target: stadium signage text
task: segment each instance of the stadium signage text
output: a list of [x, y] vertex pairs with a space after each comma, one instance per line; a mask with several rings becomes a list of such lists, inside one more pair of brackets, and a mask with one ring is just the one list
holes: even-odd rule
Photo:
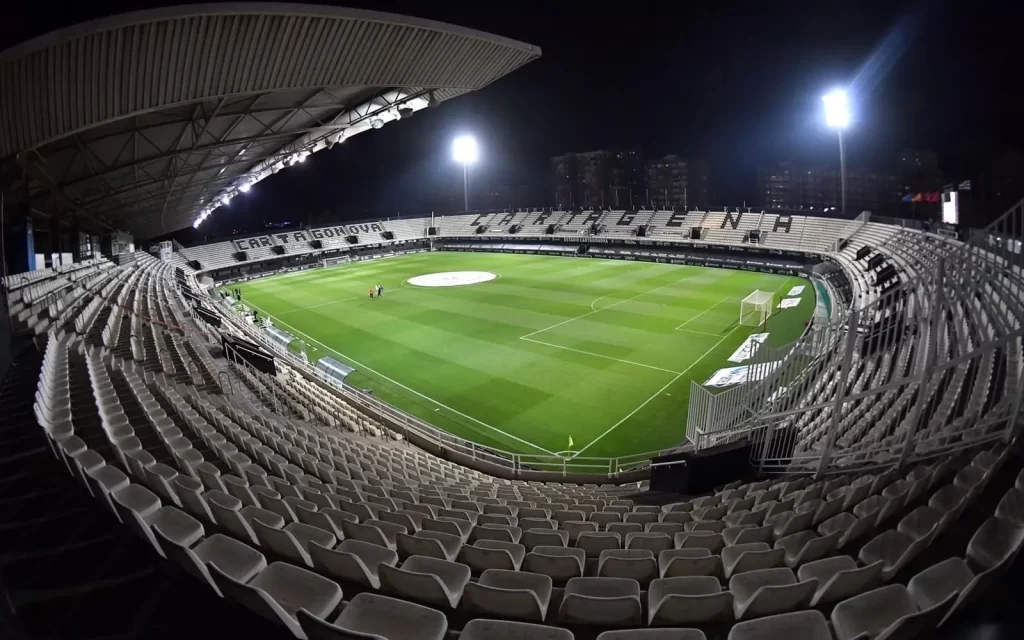
[[317, 240], [336, 238], [344, 238], [351, 235], [356, 235], [374, 232], [381, 233], [386, 231], [381, 223], [371, 223], [369, 224], [357, 224], [288, 232], [255, 237], [232, 241], [237, 251], [245, 251], [262, 247], [268, 247], [278, 244], [302, 243]]

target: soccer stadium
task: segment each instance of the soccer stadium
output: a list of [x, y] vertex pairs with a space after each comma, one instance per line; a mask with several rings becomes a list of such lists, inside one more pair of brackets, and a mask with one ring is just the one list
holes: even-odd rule
[[[8, 206], [4, 226], [6, 271], [0, 472], [0, 583], [4, 624], [17, 638], [242, 637], [280, 638], [708, 640], [975, 637], [987, 603], [1009, 588], [1024, 539], [1024, 466], [1019, 445], [1024, 390], [1024, 199], [977, 230], [876, 216], [734, 207], [704, 209], [524, 208], [370, 220], [272, 230], [189, 246], [152, 239], [202, 222], [261, 181], [335, 145], [486, 86], [542, 55], [536, 46], [469, 29], [405, 16], [311, 5], [213, 4], [145, 11], [89, 22], [23, 43], [0, 54], [0, 85], [5, 95], [0, 148], [20, 193], [44, 196], [75, 216], [33, 235], [33, 207]], [[69, 82], [46, 82], [52, 69], [62, 69]]]

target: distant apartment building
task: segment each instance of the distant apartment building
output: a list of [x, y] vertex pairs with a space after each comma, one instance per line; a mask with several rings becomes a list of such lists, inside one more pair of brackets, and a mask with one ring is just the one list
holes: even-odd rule
[[900, 151], [896, 154], [894, 163], [903, 193], [939, 192], [944, 184], [939, 164], [938, 156], [935, 152], [922, 150], [905, 149]]
[[617, 150], [606, 149], [586, 152], [564, 154], [550, 159], [551, 172], [554, 179], [554, 205], [561, 208], [572, 207], [592, 208], [596, 206], [613, 209], [634, 209], [644, 206], [670, 207], [675, 206], [706, 207], [709, 203], [709, 182], [707, 166], [705, 162], [685, 158], [674, 154], [644, 162], [642, 153], [636, 149]]
[[[781, 162], [758, 169], [758, 191], [761, 198], [761, 205], [768, 208], [815, 211], [830, 211], [841, 206], [841, 180], [839, 168], [833, 166], [786, 162]], [[893, 170], [883, 170], [860, 167], [847, 168], [847, 213], [852, 214], [867, 211], [882, 215], [891, 215], [896, 213], [904, 193], [899, 175]]]
[[605, 149], [578, 153], [561, 154], [550, 159], [550, 166], [554, 184], [554, 205], [559, 208], [583, 207], [628, 208], [643, 186], [643, 166], [642, 155], [638, 149], [616, 150]]
[[679, 207], [688, 209], [697, 208], [707, 208], [709, 204], [709, 174], [706, 163], [700, 160], [690, 159], [675, 154], [671, 154], [661, 158], [648, 160], [645, 166], [645, 173], [643, 201], [651, 207], [656, 207], [661, 209]]

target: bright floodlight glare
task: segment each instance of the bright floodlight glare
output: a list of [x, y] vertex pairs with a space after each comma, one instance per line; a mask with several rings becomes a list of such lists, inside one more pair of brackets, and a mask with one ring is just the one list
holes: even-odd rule
[[454, 160], [463, 164], [474, 164], [478, 158], [478, 150], [477, 143], [474, 137], [470, 136], [459, 136], [453, 141], [452, 151]]
[[829, 127], [837, 129], [844, 129], [849, 125], [851, 118], [846, 90], [836, 89], [823, 96], [822, 100], [824, 105], [826, 123]]
[[247, 182], [245, 182], [240, 185], [239, 190], [244, 193], [245, 193], [249, 192], [251, 188], [251, 184]]

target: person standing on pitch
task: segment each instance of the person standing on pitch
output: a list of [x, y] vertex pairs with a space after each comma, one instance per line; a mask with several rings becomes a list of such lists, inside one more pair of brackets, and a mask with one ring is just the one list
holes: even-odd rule
[[371, 287], [369, 290], [369, 298], [372, 299], [374, 298], [374, 291], [375, 291], [374, 287]]
[[376, 291], [377, 295], [378, 298], [382, 297], [383, 292], [383, 288], [379, 283], [376, 287]]

